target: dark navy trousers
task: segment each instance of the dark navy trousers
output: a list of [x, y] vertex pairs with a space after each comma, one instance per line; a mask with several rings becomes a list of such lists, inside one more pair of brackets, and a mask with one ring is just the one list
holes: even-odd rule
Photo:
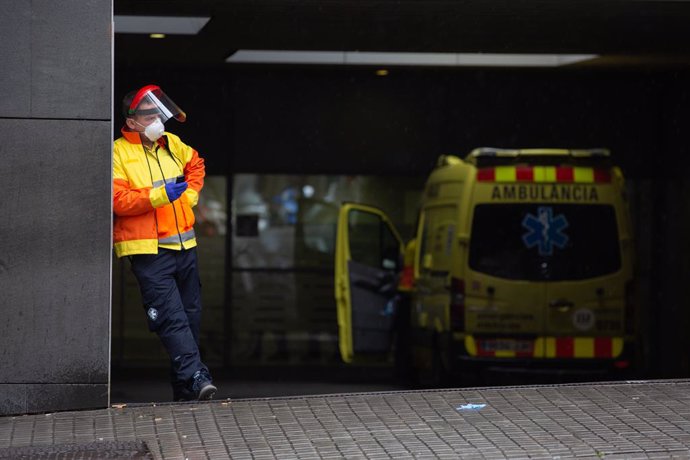
[[200, 369], [208, 372], [208, 368], [202, 363], [199, 348], [199, 339], [201, 316], [201, 286], [198, 268], [196, 248], [178, 251], [160, 248], [158, 254], [131, 255], [131, 267], [138, 281], [150, 330], [158, 334], [171, 360], [171, 378], [176, 400], [189, 384], [194, 373]]

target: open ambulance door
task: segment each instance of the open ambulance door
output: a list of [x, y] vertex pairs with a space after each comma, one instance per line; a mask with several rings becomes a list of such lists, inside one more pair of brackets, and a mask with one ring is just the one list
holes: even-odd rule
[[366, 360], [386, 357], [391, 350], [393, 341], [393, 329], [398, 278], [398, 274], [402, 267], [403, 242], [390, 220], [382, 211], [369, 206], [347, 203], [341, 206], [337, 226], [335, 269], [335, 293], [339, 331], [339, 345], [343, 362], [350, 363], [361, 359]]

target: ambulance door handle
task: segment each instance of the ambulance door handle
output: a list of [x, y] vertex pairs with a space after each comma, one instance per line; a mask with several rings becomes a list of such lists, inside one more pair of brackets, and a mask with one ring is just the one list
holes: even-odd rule
[[573, 308], [575, 304], [571, 301], [564, 299], [555, 299], [550, 302], [549, 305], [552, 308], [556, 308], [560, 310], [561, 311], [565, 312]]

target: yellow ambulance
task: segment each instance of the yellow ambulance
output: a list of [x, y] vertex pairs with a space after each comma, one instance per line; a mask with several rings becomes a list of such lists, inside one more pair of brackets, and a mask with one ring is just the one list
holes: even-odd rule
[[[338, 315], [340, 350], [344, 362], [353, 363], [390, 356], [393, 348], [411, 347], [412, 365], [421, 380], [436, 384], [445, 376], [487, 368], [553, 372], [605, 372], [630, 370], [634, 354], [636, 330], [633, 297], [633, 241], [623, 176], [606, 149], [571, 150], [561, 149], [511, 149], [477, 148], [464, 158], [441, 155], [425, 186], [414, 243], [414, 257], [405, 277], [414, 282], [408, 294], [396, 288], [402, 272], [403, 241], [389, 218], [379, 208], [346, 202], [340, 209], [336, 242], [335, 293]], [[408, 302], [409, 308], [396, 308], [402, 299]], [[409, 333], [399, 332], [409, 326]]]

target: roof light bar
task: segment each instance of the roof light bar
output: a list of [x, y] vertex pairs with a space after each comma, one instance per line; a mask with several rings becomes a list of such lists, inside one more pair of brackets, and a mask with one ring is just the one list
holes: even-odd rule
[[577, 149], [507, 149], [487, 147], [481, 147], [473, 150], [468, 156], [468, 158], [489, 157], [511, 157], [515, 158], [521, 156], [560, 156], [583, 157], [610, 157], [610, 151], [605, 148]]

